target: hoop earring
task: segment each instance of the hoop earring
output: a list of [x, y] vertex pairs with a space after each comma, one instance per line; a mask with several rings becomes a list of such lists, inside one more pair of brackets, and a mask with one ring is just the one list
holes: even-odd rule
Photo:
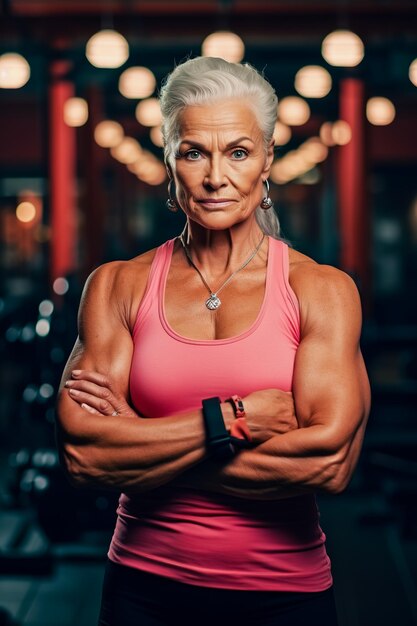
[[175, 199], [172, 197], [171, 192], [171, 183], [173, 183], [174, 182], [172, 178], [169, 180], [168, 187], [168, 195], [169, 197], [166, 202], [166, 205], [169, 210], [173, 212], [177, 212], [178, 210], [178, 205]]
[[266, 187], [266, 195], [261, 201], [260, 206], [263, 210], [267, 210], [271, 208], [273, 204], [272, 200], [269, 196], [269, 183], [267, 178], [264, 182], [264, 183]]

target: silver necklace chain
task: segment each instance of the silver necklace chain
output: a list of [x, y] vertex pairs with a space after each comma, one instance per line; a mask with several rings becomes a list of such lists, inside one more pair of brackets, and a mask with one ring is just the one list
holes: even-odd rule
[[184, 230], [179, 237], [188, 260], [201, 277], [202, 281], [211, 294], [205, 302], [206, 307], [211, 310], [215, 310], [220, 307], [221, 301], [217, 294], [229, 283], [234, 276], [248, 265], [258, 252], [265, 238], [265, 234], [264, 234], [254, 250], [241, 266], [233, 272], [219, 288], [214, 293], [212, 290], [199, 268], [194, 263], [186, 246], [184, 239]]

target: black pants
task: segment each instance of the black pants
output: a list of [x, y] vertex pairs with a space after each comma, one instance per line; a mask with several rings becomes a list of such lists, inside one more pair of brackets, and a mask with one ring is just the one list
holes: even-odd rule
[[337, 618], [332, 588], [322, 592], [305, 593], [289, 592], [233, 590], [203, 587], [187, 584], [163, 577], [143, 572], [108, 561], [105, 573], [99, 626], [271, 626], [337, 626]]

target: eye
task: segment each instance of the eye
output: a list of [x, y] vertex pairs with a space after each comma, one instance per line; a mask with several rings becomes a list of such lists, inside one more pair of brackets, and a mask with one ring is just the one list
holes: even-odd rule
[[200, 156], [201, 156], [199, 151], [195, 150], [191, 150], [185, 153], [185, 155], [186, 159], [191, 160], [198, 160]]
[[248, 154], [246, 150], [239, 148], [238, 149], [234, 149], [232, 152], [232, 156], [233, 156], [235, 160], [242, 160], [248, 156]]

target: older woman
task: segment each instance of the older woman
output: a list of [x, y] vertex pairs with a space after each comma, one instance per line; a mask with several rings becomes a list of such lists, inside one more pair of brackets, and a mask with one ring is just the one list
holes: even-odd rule
[[177, 66], [161, 90], [166, 163], [170, 178], [168, 208], [186, 213], [184, 233], [129, 261], [107, 263], [92, 273], [85, 286], [79, 313], [79, 335], [64, 372], [58, 404], [58, 438], [69, 475], [77, 485], [92, 484], [121, 491], [117, 522], [108, 555], [100, 620], [101, 626], [231, 623], [264, 625], [337, 624], [332, 591], [332, 578], [314, 495], [316, 491], [339, 493], [348, 483], [358, 457], [369, 407], [369, 386], [359, 346], [361, 322], [360, 302], [353, 281], [338, 269], [319, 265], [279, 239], [279, 226], [268, 194], [277, 98], [271, 86], [254, 68], [211, 58], [196, 58]]

